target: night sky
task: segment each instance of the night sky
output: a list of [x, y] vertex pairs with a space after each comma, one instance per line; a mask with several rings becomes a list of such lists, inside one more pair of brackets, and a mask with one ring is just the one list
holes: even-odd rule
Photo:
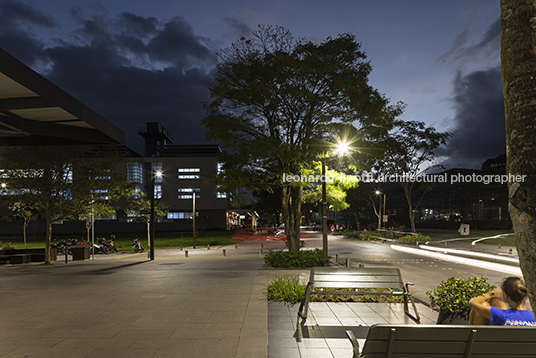
[[394, 102], [402, 101], [408, 105], [402, 119], [423, 121], [441, 131], [450, 130], [454, 136], [438, 152], [446, 167], [479, 168], [484, 160], [505, 152], [504, 114], [500, 65], [500, 0], [457, 0], [441, 1], [419, 0], [334, 0], [236, 1], [198, 0], [189, 2], [173, 0], [108, 0], [104, 2], [76, 0], [0, 0], [0, 46], [7, 51], [125, 131], [128, 146], [141, 153], [143, 140], [137, 133], [137, 128], [149, 121], [158, 121], [174, 135], [177, 144], [199, 144], [204, 142], [204, 128], [198, 123], [204, 114], [202, 103], [209, 100], [209, 86], [218, 51], [243, 36], [247, 37], [261, 23], [284, 26], [295, 36], [318, 41], [346, 32], [356, 35], [373, 66], [370, 83]]

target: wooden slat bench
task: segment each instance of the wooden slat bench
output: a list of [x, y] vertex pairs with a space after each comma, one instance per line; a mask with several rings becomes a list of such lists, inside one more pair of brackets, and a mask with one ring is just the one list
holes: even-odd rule
[[[409, 285], [414, 285], [411, 283], [403, 283], [399, 268], [348, 268], [326, 267], [317, 267], [311, 269], [310, 278], [303, 298], [298, 311], [298, 317], [303, 319], [303, 323], [307, 318], [309, 301], [312, 294], [359, 295], [392, 295], [403, 296], [405, 314], [417, 322], [421, 320], [412, 296], [409, 291]], [[411, 301], [413, 307], [414, 315], [409, 314], [408, 301]], [[387, 292], [379, 292], [374, 289], [385, 289], [390, 290]], [[349, 289], [356, 289], [351, 292], [342, 289]]]
[[460, 358], [491, 358], [506, 357], [510, 358], [521, 357], [527, 358], [536, 356], [536, 327], [506, 326], [479, 326], [457, 325], [393, 325], [379, 324], [370, 327], [365, 343], [361, 351], [357, 340], [351, 330], [346, 332], [351, 341], [354, 348], [354, 358], [413, 358], [417, 357]]

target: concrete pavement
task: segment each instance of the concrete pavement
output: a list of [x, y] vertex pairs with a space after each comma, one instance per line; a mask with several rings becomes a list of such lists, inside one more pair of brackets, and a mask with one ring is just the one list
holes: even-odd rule
[[[147, 253], [97, 256], [97, 260], [63, 264], [61, 255], [56, 266], [24, 265], [0, 266], [0, 358], [125, 357], [133, 358], [194, 357], [266, 357], [278, 347], [277, 331], [283, 328], [271, 321], [265, 294], [267, 284], [278, 275], [308, 276], [308, 270], [276, 270], [265, 266], [258, 249], [283, 248], [285, 242], [271, 238], [261, 239], [253, 237], [239, 246], [215, 247], [194, 250], [190, 248], [188, 257], [178, 249], [156, 250], [156, 261], [147, 261]], [[320, 247], [318, 238], [304, 238], [306, 247]], [[342, 254], [349, 246], [356, 247], [360, 242], [348, 242], [338, 248]], [[337, 240], [333, 237], [333, 254], [337, 248]], [[275, 316], [282, 313], [271, 309]], [[314, 349], [305, 355], [314, 354]], [[222, 249], [227, 251], [223, 257]]]

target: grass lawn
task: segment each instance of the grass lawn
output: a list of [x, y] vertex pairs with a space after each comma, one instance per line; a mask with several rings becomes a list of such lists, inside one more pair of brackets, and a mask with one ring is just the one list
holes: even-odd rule
[[[193, 245], [192, 232], [155, 232], [155, 248], [184, 246], [185, 247]], [[232, 238], [236, 231], [225, 231], [202, 231], [198, 232], [196, 242], [197, 246], [216, 245], [226, 245], [243, 242]], [[141, 232], [137, 233], [116, 233], [115, 246], [120, 250], [126, 250], [131, 249], [131, 243], [137, 236], [145, 250], [148, 248], [147, 241], [147, 232]], [[24, 244], [23, 235], [18, 236], [0, 236], [0, 246], [10, 246], [19, 249], [24, 249]], [[45, 244], [45, 235], [32, 235], [27, 237], [27, 244], [28, 248], [44, 248]], [[67, 239], [76, 238], [80, 241], [85, 241], [86, 235], [53, 235], [52, 242]], [[100, 236], [106, 237], [106, 239], [110, 239], [110, 235], [96, 235], [95, 239]]]

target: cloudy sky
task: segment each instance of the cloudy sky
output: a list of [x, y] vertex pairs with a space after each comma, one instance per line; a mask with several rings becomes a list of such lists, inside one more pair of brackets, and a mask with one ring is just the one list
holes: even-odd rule
[[353, 33], [362, 44], [374, 68], [370, 78], [370, 83], [394, 102], [402, 101], [408, 105], [402, 119], [423, 121], [439, 130], [453, 132], [451, 140], [439, 152], [447, 167], [480, 168], [482, 161], [505, 152], [504, 116], [500, 67], [500, 0], [455, 0], [443, 1], [417, 0], [283, 0], [264, 1], [254, 0], [204, 0], [188, 1], [166, 0], [108, 0], [104, 1], [62, 0], [0, 0], [0, 46], [125, 131], [128, 146], [142, 152], [142, 140], [136, 129], [149, 121], [159, 121], [174, 135], [177, 144], [204, 143], [204, 129], [198, 123], [204, 114], [202, 103], [210, 99], [208, 88], [218, 52], [242, 36], [246, 37], [261, 23], [284, 26], [296, 36], [318, 41], [346, 32]]

